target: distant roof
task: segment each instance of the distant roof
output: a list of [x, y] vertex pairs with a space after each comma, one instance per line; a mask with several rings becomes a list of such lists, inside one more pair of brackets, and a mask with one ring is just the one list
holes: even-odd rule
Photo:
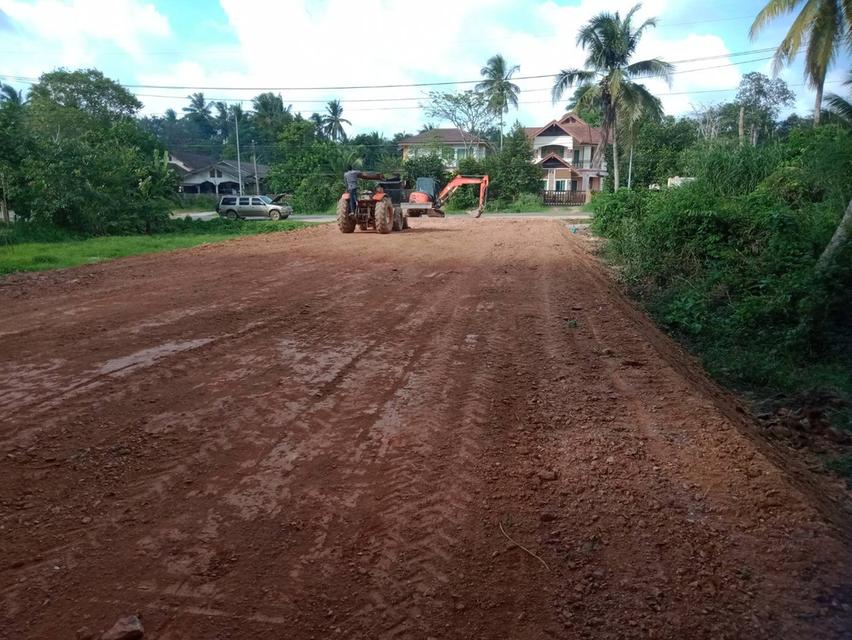
[[172, 158], [179, 161], [191, 169], [191, 171], [210, 166], [217, 161], [215, 157], [179, 151], [174, 152], [170, 152], [170, 159]]
[[[467, 141], [462, 137], [461, 131], [456, 128], [435, 128], [413, 136], [409, 136], [400, 140], [398, 144], [402, 145], [417, 144], [463, 144]], [[467, 134], [468, 142], [472, 142], [478, 144], [488, 144], [485, 140], [475, 135]]]
[[553, 126], [560, 129], [580, 143], [587, 144], [600, 144], [602, 138], [600, 128], [590, 126], [575, 113], [570, 112], [565, 114], [557, 120], [553, 120], [542, 127], [534, 128], [525, 128], [525, 132], [528, 138], [534, 138]]

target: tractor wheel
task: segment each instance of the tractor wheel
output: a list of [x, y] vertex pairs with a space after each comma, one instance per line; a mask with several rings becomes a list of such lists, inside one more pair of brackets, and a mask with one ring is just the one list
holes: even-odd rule
[[396, 207], [398, 208], [394, 208], [393, 215], [393, 225], [392, 227], [393, 231], [401, 231], [405, 228], [404, 225], [404, 217], [401, 208]]
[[403, 229], [405, 230], [410, 228], [409, 221], [407, 216], [403, 214]]
[[369, 227], [367, 222], [362, 222], [358, 223], [358, 228], [362, 231], [366, 231], [370, 228]]
[[356, 223], [355, 218], [348, 215], [349, 204], [347, 199], [342, 198], [338, 201], [337, 208], [337, 221], [339, 228], [342, 233], [353, 233], [355, 229]]
[[393, 207], [388, 198], [386, 198], [377, 203], [375, 207], [375, 211], [374, 215], [375, 219], [376, 231], [380, 234], [386, 234], [391, 232], [393, 228]]

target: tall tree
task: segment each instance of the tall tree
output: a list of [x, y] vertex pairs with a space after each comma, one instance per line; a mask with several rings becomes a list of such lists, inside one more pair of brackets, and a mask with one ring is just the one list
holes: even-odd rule
[[519, 65], [509, 66], [502, 54], [495, 54], [487, 62], [480, 72], [484, 80], [476, 85], [476, 90], [485, 94], [490, 108], [499, 117], [500, 139], [500, 149], [503, 149], [503, 119], [510, 106], [517, 108], [520, 89], [517, 85], [511, 82], [512, 76], [520, 69]]
[[577, 105], [583, 109], [599, 101], [602, 120], [601, 124], [602, 142], [596, 149], [593, 159], [594, 166], [601, 167], [606, 145], [611, 142], [613, 150], [613, 172], [615, 189], [619, 189], [618, 132], [617, 133], [619, 104], [628, 100], [634, 105], [644, 104], [646, 109], [653, 109], [656, 99], [643, 85], [634, 81], [640, 78], [662, 78], [668, 81], [674, 66], [657, 58], [631, 63], [632, 57], [646, 29], [656, 26], [656, 18], [647, 19], [635, 28], [633, 23], [634, 17], [641, 5], [637, 4], [623, 17], [618, 13], [603, 12], [594, 17], [580, 29], [576, 42], [588, 52], [584, 70], [575, 68], [562, 70], [556, 77], [552, 92], [553, 103], [561, 99], [566, 89], [577, 86], [582, 90], [577, 98]]
[[628, 189], [632, 188], [634, 149], [639, 131], [644, 123], [661, 121], [663, 117], [663, 109], [660, 100], [654, 96], [649, 97], [643, 93], [635, 91], [633, 87], [628, 87], [618, 104], [618, 112], [617, 117], [618, 127], [617, 136], [625, 140], [629, 150], [628, 175], [627, 185]]
[[736, 98], [737, 103], [741, 109], [743, 124], [748, 126], [750, 140], [753, 145], [757, 143], [759, 135], [771, 133], [775, 126], [775, 122], [781, 107], [793, 104], [795, 96], [784, 81], [779, 78], [771, 79], [767, 76], [758, 72], [751, 72], [744, 75], [741, 80]]
[[755, 18], [750, 30], [750, 37], [754, 38], [771, 21], [784, 14], [792, 13], [801, 5], [801, 9], [775, 53], [774, 68], [776, 72], [782, 67], [791, 63], [801, 49], [805, 48], [805, 76], [808, 82], [816, 91], [814, 114], [814, 125], [820, 124], [825, 79], [830, 66], [842, 48], [852, 49], [852, 2], [848, 0], [770, 0]]
[[322, 119], [323, 129], [327, 137], [333, 141], [344, 141], [348, 138], [342, 124], [351, 125], [351, 122], [343, 117], [343, 108], [339, 100], [332, 100], [327, 103], [326, 112]]
[[215, 136], [215, 128], [211, 111], [213, 104], [212, 102], [207, 102], [203, 93], [198, 92], [186, 97], [190, 100], [189, 106], [182, 108], [185, 118], [193, 124], [197, 130], [199, 136], [207, 141]]
[[460, 93], [450, 92], [429, 92], [430, 101], [425, 106], [427, 117], [450, 122], [458, 129], [466, 149], [470, 151], [476, 136], [481, 134], [495, 121], [495, 115], [484, 94], [469, 90]]

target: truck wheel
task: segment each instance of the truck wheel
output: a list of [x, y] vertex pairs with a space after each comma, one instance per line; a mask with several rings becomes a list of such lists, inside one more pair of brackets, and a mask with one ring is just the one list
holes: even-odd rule
[[343, 233], [353, 233], [356, 225], [355, 218], [348, 215], [348, 200], [343, 198], [338, 201], [337, 208], [337, 221], [339, 229]]
[[281, 216], [281, 215], [280, 211], [276, 210], [271, 210], [269, 216], [272, 221], [276, 221], [280, 220]]
[[381, 234], [386, 234], [391, 232], [393, 228], [393, 207], [387, 198], [376, 203], [374, 216], [375, 216], [376, 231]]
[[402, 231], [404, 228], [404, 217], [401, 208], [397, 207], [398, 208], [394, 208], [393, 215], [393, 231]]
[[238, 218], [236, 211], [232, 210], [228, 210], [225, 215], [227, 219], [232, 220], [237, 220]]

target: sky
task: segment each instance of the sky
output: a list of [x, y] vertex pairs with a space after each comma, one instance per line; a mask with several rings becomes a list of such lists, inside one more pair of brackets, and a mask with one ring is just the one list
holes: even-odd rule
[[[304, 115], [323, 110], [326, 100], [341, 99], [350, 132], [415, 132], [429, 121], [420, 107], [429, 88], [401, 87], [381, 89], [316, 89], [312, 88], [477, 80], [481, 66], [492, 54], [501, 53], [510, 63], [520, 65], [518, 76], [549, 76], [516, 80], [521, 89], [520, 106], [505, 117], [528, 126], [542, 126], [563, 113], [567, 99], [553, 105], [550, 98], [551, 76], [563, 68], [582, 67], [585, 56], [576, 44], [577, 28], [601, 10], [626, 12], [636, 0], [276, 0], [0, 0], [0, 80], [25, 90], [29, 80], [55, 68], [96, 68], [125, 85], [153, 85], [159, 88], [132, 88], [151, 115], [186, 106], [190, 87], [217, 87], [203, 91], [209, 100], [247, 101], [262, 90], [272, 90]], [[771, 74], [771, 51], [740, 56], [732, 54], [777, 46], [793, 18], [783, 17], [750, 41], [747, 29], [766, 0], [645, 0], [639, 18], [658, 17], [659, 25], [644, 35], [636, 59], [658, 57], [677, 63], [671, 86], [657, 80], [645, 82], [661, 99], [667, 114], [688, 114], [694, 107], [732, 100], [742, 74], [753, 70]], [[804, 116], [813, 109], [813, 91], [804, 84], [801, 61], [779, 73], [797, 95], [795, 110]], [[826, 91], [839, 91], [852, 62], [844, 55], [829, 72]], [[443, 90], [472, 88], [472, 83], [434, 87]]]

